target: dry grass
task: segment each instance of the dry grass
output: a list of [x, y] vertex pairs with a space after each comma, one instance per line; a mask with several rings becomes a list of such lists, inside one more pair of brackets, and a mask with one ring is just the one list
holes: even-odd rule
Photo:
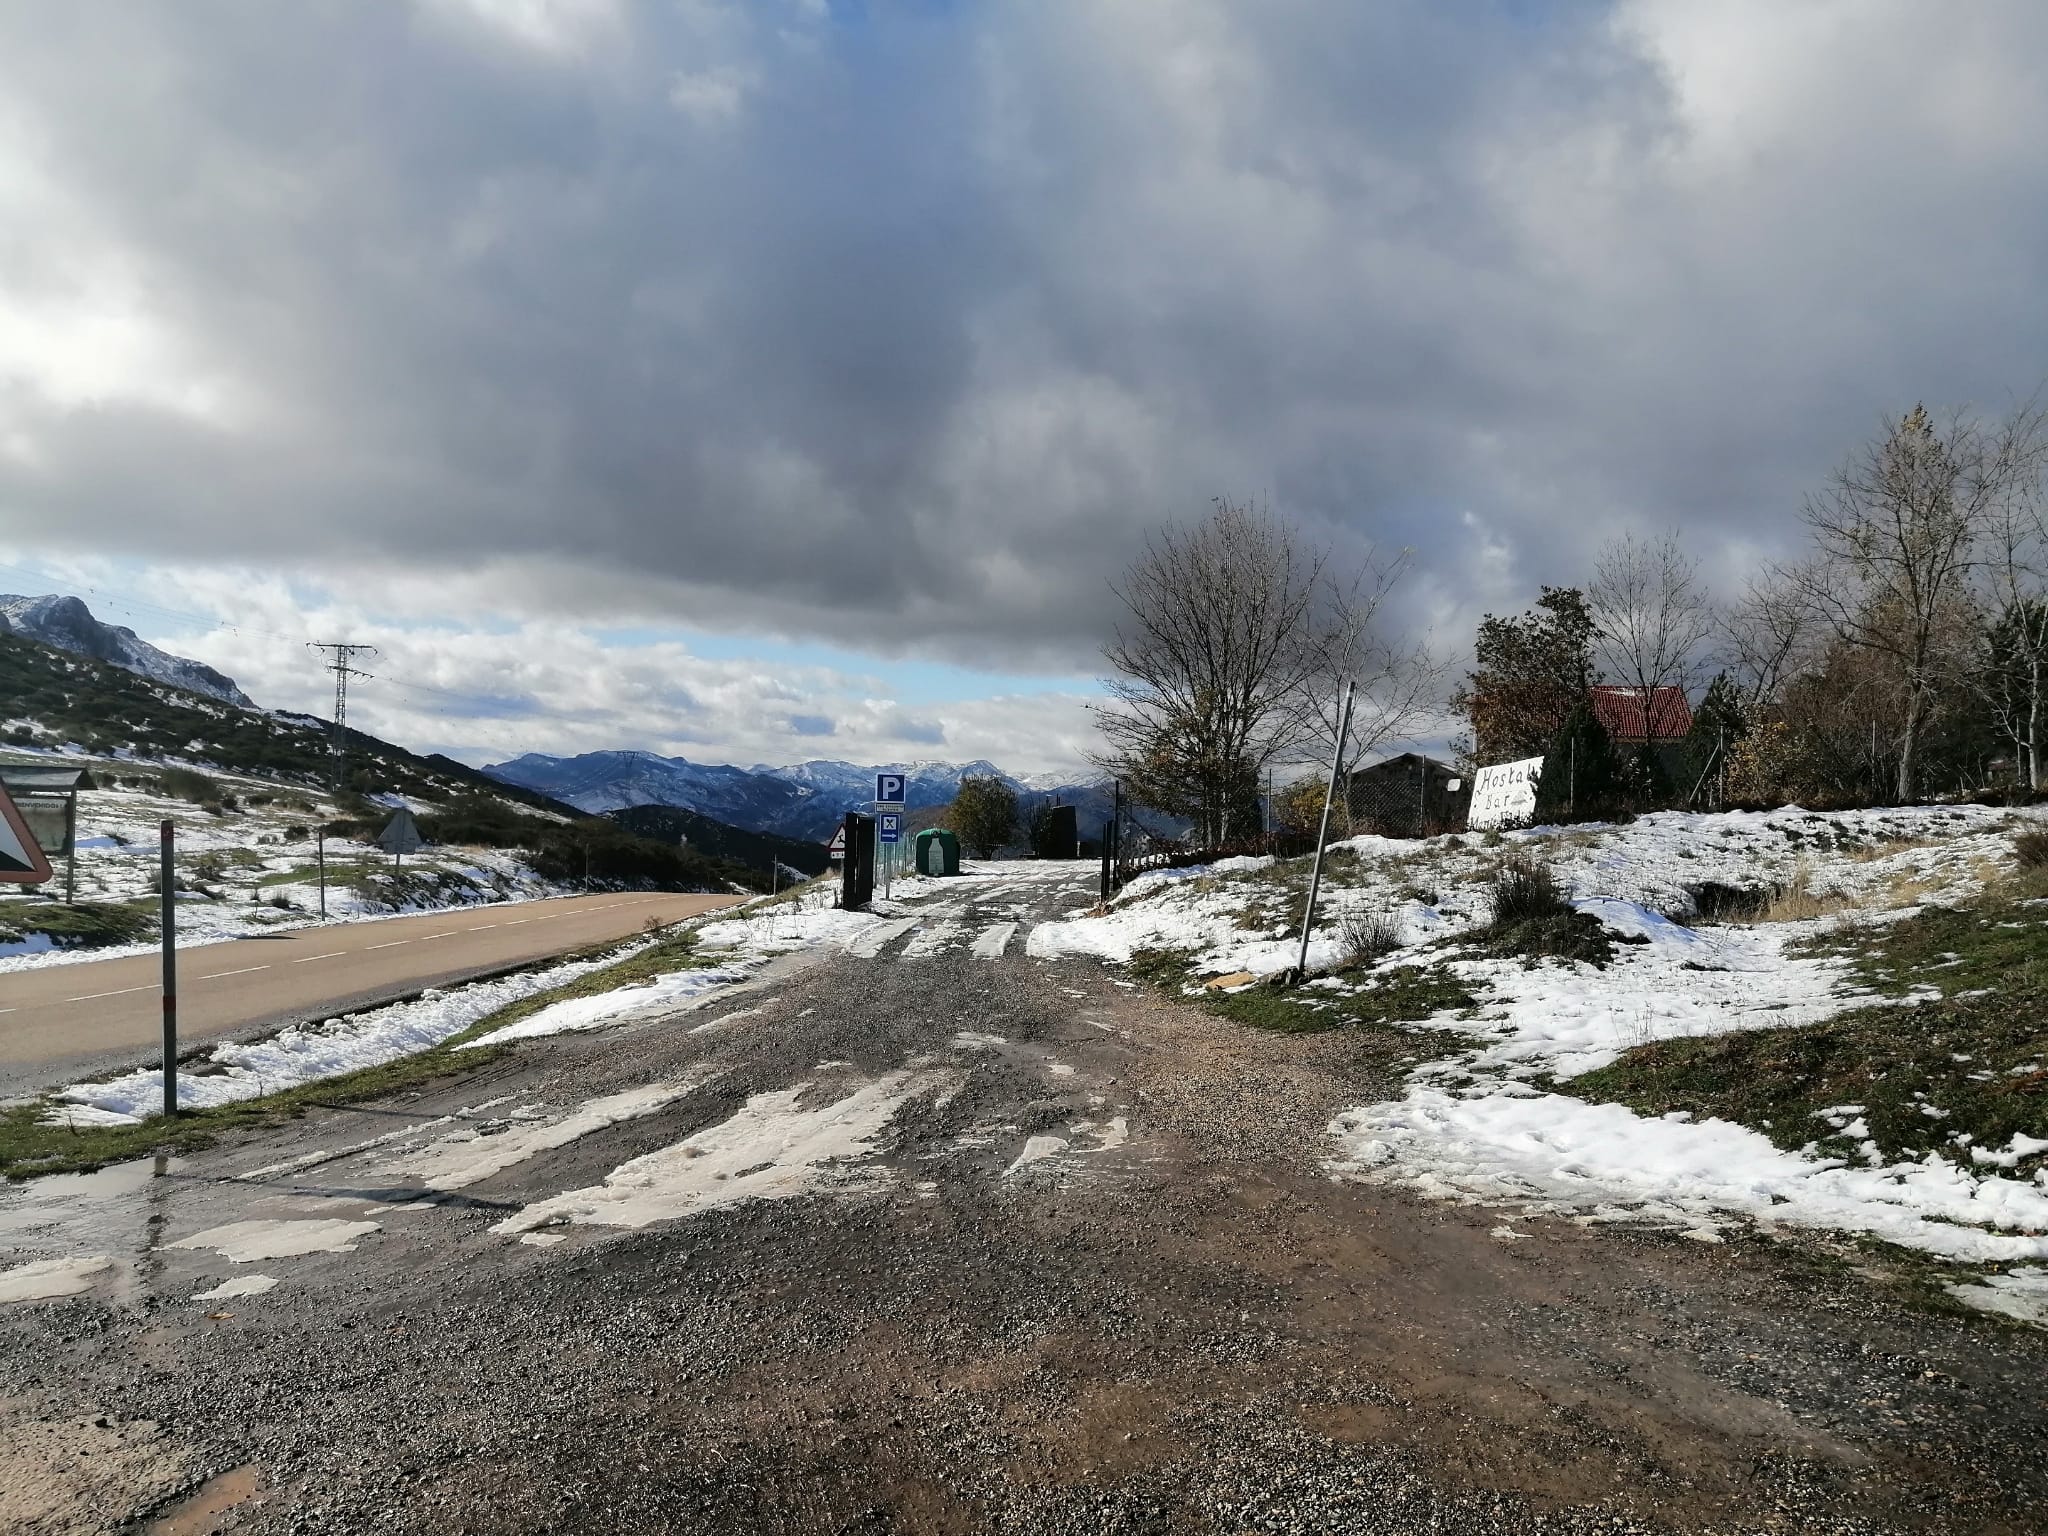
[[1835, 892], [1819, 892], [1814, 889], [1812, 865], [1803, 858], [1796, 866], [1790, 879], [1778, 888], [1749, 921], [1756, 923], [1774, 923], [1806, 921], [1848, 910], [1856, 904], [1850, 898]]
[[1935, 846], [1941, 839], [1913, 836], [1900, 836], [1881, 839], [1868, 845], [1847, 852], [1846, 857], [1851, 863], [1866, 864], [1903, 852], [1915, 849]]

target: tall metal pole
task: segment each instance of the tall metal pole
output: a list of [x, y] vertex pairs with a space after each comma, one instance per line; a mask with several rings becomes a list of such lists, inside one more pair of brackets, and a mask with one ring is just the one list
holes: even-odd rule
[[175, 915], [175, 835], [173, 821], [165, 818], [160, 825], [160, 873], [161, 901], [160, 924], [162, 945], [163, 1113], [167, 1119], [177, 1114], [177, 993]]
[[1305, 979], [1308, 950], [1323, 866], [1324, 848], [1335, 790], [1346, 751], [1355, 683], [1347, 682], [1340, 715], [1340, 721], [1315, 850], [1312, 874], [1301, 934], [1295, 976], [1297, 982]]
[[324, 824], [316, 827], [316, 859], [318, 878], [319, 904], [319, 915], [324, 922], [327, 917], [327, 887], [324, 850]]

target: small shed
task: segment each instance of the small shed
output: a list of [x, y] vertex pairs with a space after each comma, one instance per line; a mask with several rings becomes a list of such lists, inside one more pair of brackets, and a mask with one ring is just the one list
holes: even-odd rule
[[1345, 794], [1352, 830], [1392, 837], [1418, 837], [1463, 827], [1471, 788], [1453, 766], [1411, 751], [1386, 759], [1351, 773]]
[[915, 835], [915, 869], [920, 875], [939, 876], [957, 876], [961, 873], [959, 843], [955, 832], [942, 828], [928, 828]]
[[65, 901], [75, 899], [77, 794], [99, 788], [89, 772], [72, 766], [32, 764], [0, 764], [0, 783], [19, 810], [30, 831], [49, 858], [66, 860]]

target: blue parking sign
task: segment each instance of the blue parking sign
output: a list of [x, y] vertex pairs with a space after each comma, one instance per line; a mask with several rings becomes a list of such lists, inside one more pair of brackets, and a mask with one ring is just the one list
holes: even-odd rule
[[896, 843], [901, 840], [902, 814], [895, 812], [884, 812], [879, 815], [879, 840], [886, 844]]
[[905, 777], [902, 773], [877, 773], [875, 800], [878, 805], [903, 804], [905, 799]]

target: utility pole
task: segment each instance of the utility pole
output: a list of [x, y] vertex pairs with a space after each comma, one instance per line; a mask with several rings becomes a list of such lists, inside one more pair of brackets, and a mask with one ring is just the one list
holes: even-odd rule
[[308, 642], [309, 648], [332, 653], [334, 660], [325, 667], [335, 673], [335, 700], [333, 710], [333, 734], [332, 749], [335, 761], [335, 784], [337, 791], [346, 787], [346, 746], [345, 742], [347, 681], [350, 676], [370, 677], [350, 664], [356, 655], [378, 655], [377, 649], [371, 645], [345, 642]]

